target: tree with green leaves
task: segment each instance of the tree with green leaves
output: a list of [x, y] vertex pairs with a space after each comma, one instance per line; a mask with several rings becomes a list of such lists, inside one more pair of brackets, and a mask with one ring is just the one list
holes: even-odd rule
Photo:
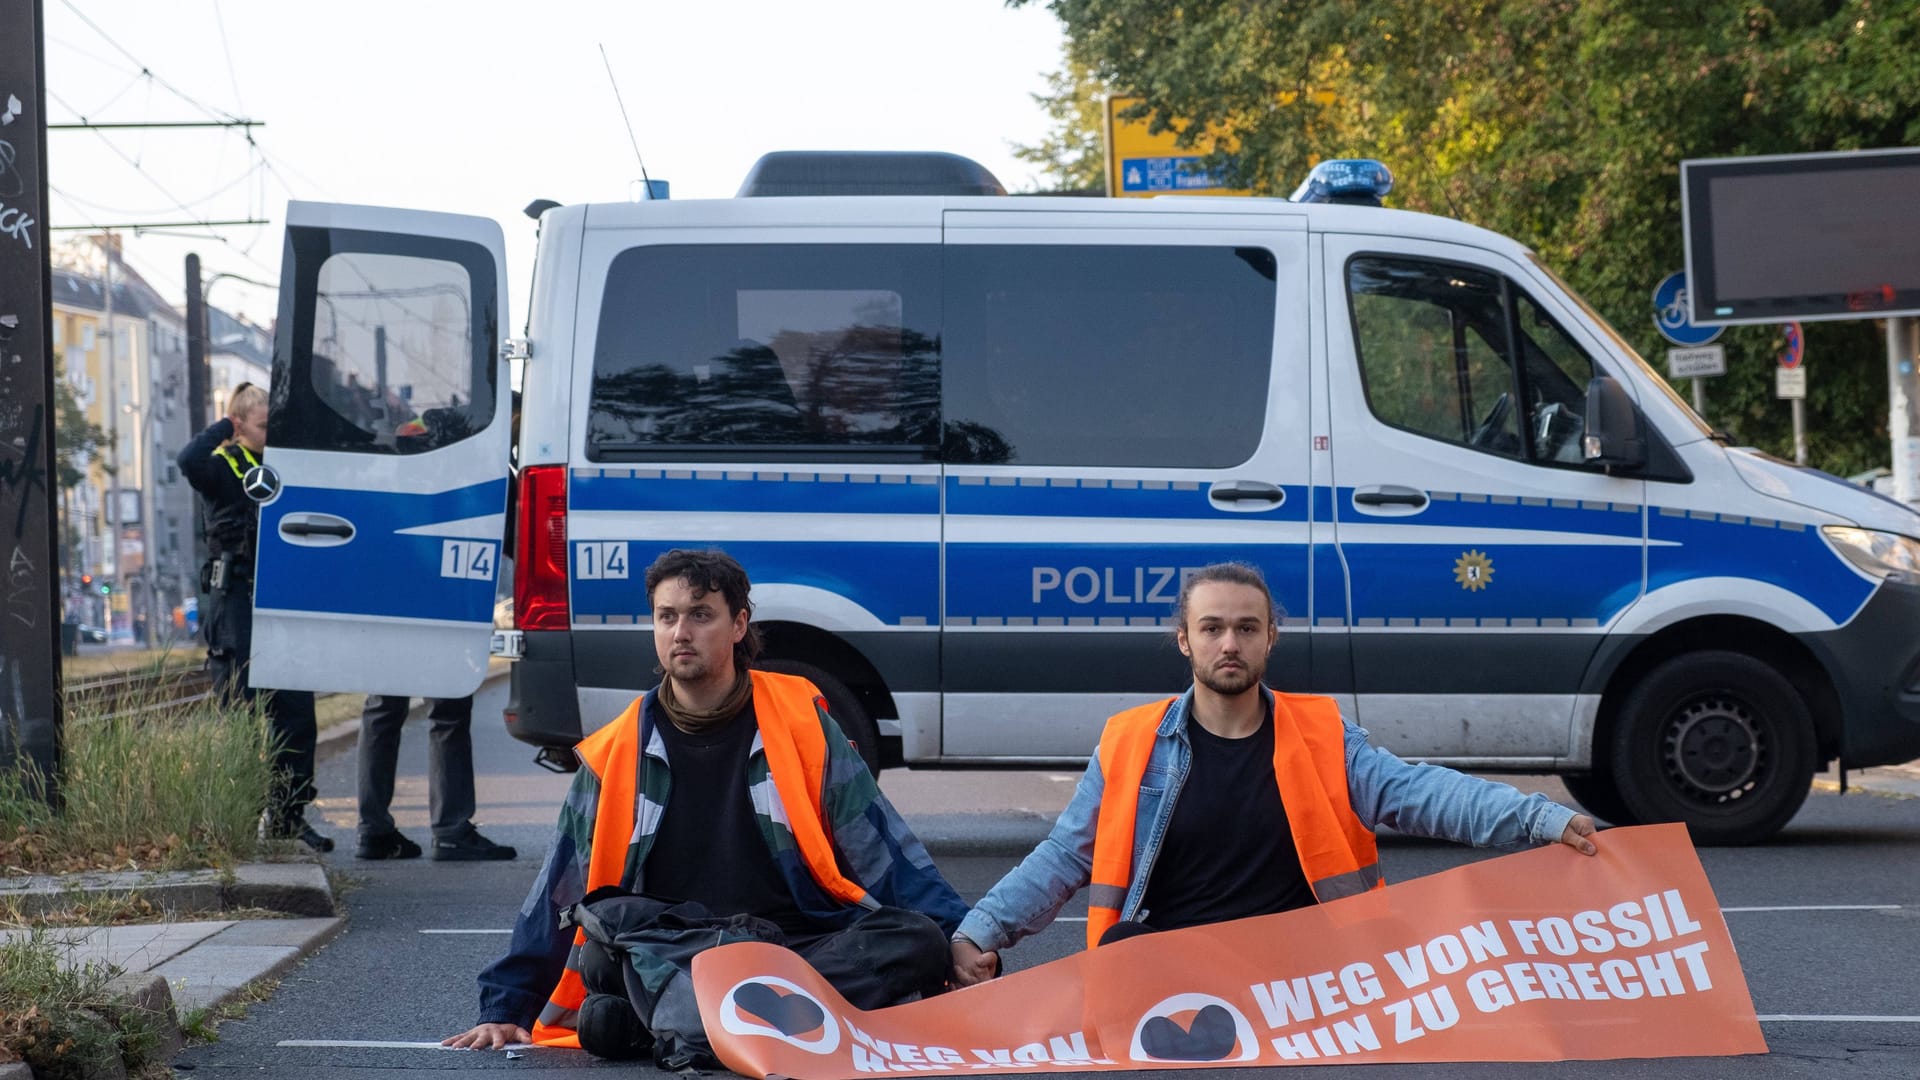
[[[69, 557], [80, 544], [81, 528], [73, 519], [71, 494], [86, 480], [88, 467], [108, 444], [109, 437], [106, 431], [89, 419], [64, 371], [64, 356], [56, 349], [55, 356], [54, 403], [55, 477], [61, 506], [60, 549], [59, 564], [63, 582], [71, 571]], [[101, 462], [103, 468], [112, 470], [114, 462]]]
[[[89, 419], [72, 386], [64, 376], [64, 357], [55, 351], [55, 419], [56, 469], [58, 489], [64, 494], [79, 486], [86, 478], [88, 466], [109, 441], [107, 433]], [[113, 462], [105, 462], [102, 466], [111, 470]]]
[[1046, 191], [1106, 194], [1106, 166], [1104, 149], [1105, 101], [1109, 93], [1107, 86], [1093, 75], [1088, 65], [1068, 56], [1061, 70], [1048, 75], [1048, 92], [1032, 95], [1053, 122], [1052, 130], [1037, 145], [1014, 147], [1014, 157], [1041, 168]]
[[[1048, 0], [1068, 32], [1068, 64], [1042, 98], [1058, 125], [1080, 124], [1080, 141], [1089, 137], [1083, 110], [1068, 105], [1082, 87], [1103, 85], [1146, 98], [1157, 130], [1184, 119], [1192, 132], [1220, 126], [1238, 136], [1239, 152], [1224, 166], [1235, 183], [1263, 194], [1284, 194], [1325, 157], [1377, 157], [1396, 171], [1390, 205], [1467, 220], [1529, 243], [1656, 364], [1664, 347], [1652, 324], [1651, 289], [1683, 260], [1678, 166], [1685, 159], [1920, 145], [1920, 7], [1909, 0], [1707, 0], [1687, 6], [1632, 0]], [[1885, 346], [1878, 323], [1835, 322], [1806, 326], [1813, 462], [1842, 475], [1884, 462], [1887, 456]], [[1709, 383], [1709, 419], [1743, 441], [1781, 452], [1790, 450], [1789, 409], [1773, 399], [1772, 370], [1783, 336], [1773, 327], [1738, 327], [1726, 334], [1731, 374]], [[1059, 132], [1030, 150], [1059, 181], [1077, 143]]]

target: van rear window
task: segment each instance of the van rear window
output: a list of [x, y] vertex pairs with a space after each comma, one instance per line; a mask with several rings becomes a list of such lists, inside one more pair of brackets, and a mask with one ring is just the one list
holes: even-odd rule
[[707, 451], [737, 448], [762, 458], [844, 451], [931, 458], [939, 441], [939, 247], [927, 245], [664, 245], [632, 248], [614, 259], [601, 305], [589, 414], [588, 455], [593, 460], [628, 460], [691, 448]]

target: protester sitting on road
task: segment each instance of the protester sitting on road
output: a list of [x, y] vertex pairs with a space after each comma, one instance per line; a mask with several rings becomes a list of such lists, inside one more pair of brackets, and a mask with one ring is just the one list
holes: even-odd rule
[[1367, 732], [1342, 718], [1331, 698], [1274, 693], [1261, 682], [1277, 633], [1277, 608], [1258, 569], [1241, 563], [1207, 566], [1184, 582], [1177, 605], [1176, 644], [1191, 661], [1195, 684], [1178, 698], [1129, 709], [1111, 718], [1069, 804], [1046, 839], [969, 911], [952, 940], [953, 982], [971, 986], [998, 973], [998, 951], [1045, 927], [1081, 887], [1091, 885], [1086, 938], [1089, 948], [1141, 934], [1281, 912], [1382, 887], [1373, 829], [1384, 824], [1401, 832], [1482, 846], [1555, 841], [1594, 855], [1592, 820], [1545, 798], [1433, 765], [1411, 765], [1367, 743]]
[[[430, 699], [430, 733], [428, 777], [432, 859], [442, 861], [513, 860], [516, 850], [481, 836], [471, 819], [477, 809], [471, 736], [472, 695], [460, 698]], [[390, 811], [403, 726], [410, 710], [409, 697], [370, 695], [364, 704], [359, 735], [358, 772], [359, 826], [355, 857], [364, 860], [409, 859], [422, 855], [421, 846], [398, 830]]]
[[[575, 748], [581, 763], [544, 865], [514, 928], [509, 952], [480, 974], [480, 1024], [444, 1042], [446, 1046], [496, 1048], [519, 1042], [580, 1046], [603, 1057], [632, 1057], [653, 1049], [656, 1061], [678, 1068], [688, 1059], [663, 1053], [670, 1033], [704, 1039], [691, 989], [692, 954], [727, 940], [768, 940], [793, 948], [860, 1009], [879, 1008], [943, 989], [949, 964], [948, 939], [966, 908], [890, 804], [810, 681], [748, 669], [759, 648], [744, 569], [724, 552], [673, 550], [656, 559], [645, 574], [662, 683]], [[638, 895], [611, 899], [639, 918], [619, 936], [622, 943], [642, 941], [618, 957], [583, 933], [560, 932], [560, 916], [596, 922], [610, 884]]]
[[[246, 478], [262, 465], [267, 431], [268, 397], [265, 389], [243, 382], [233, 390], [226, 415], [196, 436], [176, 457], [180, 472], [201, 497], [209, 558], [201, 571], [201, 585], [209, 594], [209, 613], [203, 624], [208, 666], [217, 693], [223, 700], [253, 702], [257, 696], [246, 669], [251, 655], [253, 612], [253, 580], [258, 537], [258, 505], [246, 491]], [[262, 820], [263, 832], [272, 837], [297, 839], [319, 852], [332, 851], [333, 841], [307, 823], [303, 812], [313, 799], [317, 733], [314, 695], [308, 691], [275, 690], [260, 693], [274, 740], [275, 788]]]

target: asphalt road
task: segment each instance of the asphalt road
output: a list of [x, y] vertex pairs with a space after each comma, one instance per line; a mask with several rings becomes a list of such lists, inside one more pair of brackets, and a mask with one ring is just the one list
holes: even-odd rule
[[[352, 882], [343, 898], [350, 915], [348, 931], [286, 978], [270, 1001], [221, 1026], [219, 1042], [188, 1049], [174, 1063], [183, 1075], [355, 1078], [506, 1070], [546, 1079], [623, 1069], [653, 1076], [650, 1068], [597, 1063], [578, 1051], [458, 1052], [424, 1046], [470, 1025], [475, 1005], [473, 974], [505, 946], [504, 932], [530, 884], [567, 778], [542, 772], [497, 723], [505, 688], [494, 688], [475, 702], [476, 754], [483, 832], [520, 850], [518, 860], [498, 864], [362, 863], [352, 859], [354, 760], [351, 745], [321, 763], [324, 828], [340, 843], [330, 862]], [[1510, 1065], [1325, 1066], [1372, 1077], [1783, 1078], [1920, 1077], [1920, 800], [1816, 792], [1796, 821], [1774, 842], [1758, 848], [1702, 850], [1701, 856], [1732, 932], [1760, 1016], [1907, 1016], [1904, 1022], [1763, 1021], [1771, 1054], [1738, 1059], [1681, 1059]], [[970, 901], [986, 890], [1037, 841], [1069, 794], [1075, 777], [1061, 771], [926, 773], [890, 770], [882, 785], [934, 851], [949, 879]], [[1400, 838], [1382, 840], [1382, 863], [1393, 881], [1424, 875], [1496, 854]], [[426, 840], [425, 725], [409, 725], [394, 813], [405, 831]], [[1006, 954], [1010, 969], [1036, 965], [1077, 950], [1083, 925], [1062, 922]], [[1834, 905], [1892, 905], [1857, 910], [1820, 910]], [[1554, 781], [1531, 782], [1564, 798]], [[1084, 916], [1083, 897], [1064, 914]]]

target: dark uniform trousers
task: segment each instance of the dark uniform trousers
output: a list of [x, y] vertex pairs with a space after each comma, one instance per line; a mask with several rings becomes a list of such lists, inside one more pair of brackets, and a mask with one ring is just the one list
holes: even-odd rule
[[[471, 737], [472, 696], [452, 699], [430, 699], [429, 793], [432, 834], [436, 840], [456, 841], [464, 836], [477, 809]], [[365, 839], [387, 835], [397, 830], [389, 808], [393, 797], [402, 729], [409, 711], [410, 697], [373, 695], [367, 698], [361, 720], [358, 755], [359, 836]]]
[[211, 617], [205, 626], [208, 645], [207, 665], [222, 701], [231, 704], [259, 705], [266, 715], [273, 744], [275, 786], [268, 809], [269, 834], [283, 837], [298, 832], [306, 808], [317, 795], [314, 783], [317, 732], [314, 695], [310, 691], [254, 690], [245, 668], [251, 652], [252, 622], [251, 581], [241, 581], [214, 596]]

